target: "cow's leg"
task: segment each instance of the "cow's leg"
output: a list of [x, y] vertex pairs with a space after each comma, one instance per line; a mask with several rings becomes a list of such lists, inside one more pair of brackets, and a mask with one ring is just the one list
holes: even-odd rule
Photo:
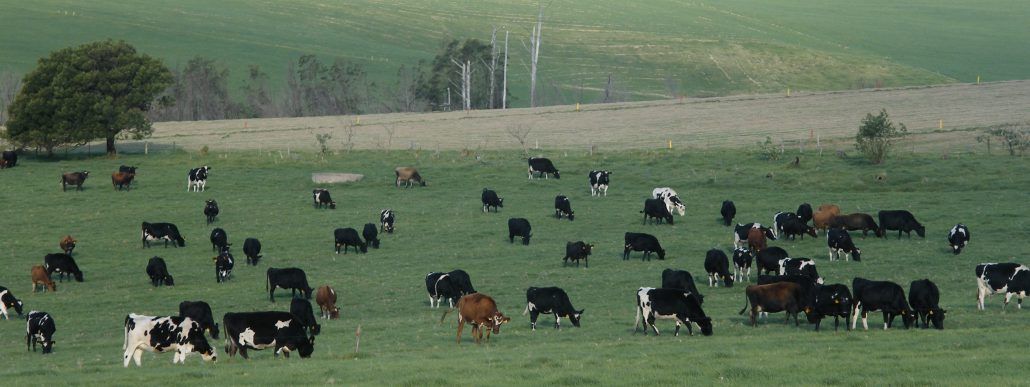
[[248, 349], [246, 346], [240, 346], [239, 348], [239, 352], [242, 358], [246, 360], [249, 360]]
[[431, 294], [429, 297], [430, 303], [430, 307], [433, 308], [434, 306], [434, 298]]
[[461, 337], [464, 326], [464, 320], [459, 316], [457, 332], [457, 343], [460, 344], [461, 342]]
[[1007, 305], [1008, 305], [1013, 295], [1015, 295], [1015, 293], [1010, 292], [1006, 292], [1005, 297], [1004, 303], [1003, 305], [1003, 309], [1007, 309]]
[[893, 318], [894, 320], [894, 314], [886, 311], [883, 311], [884, 325], [884, 330], [887, 330], [892, 324]]
[[708, 277], [709, 287], [712, 287], [713, 285], [713, 277], [711, 273], [708, 273]]
[[271, 302], [275, 302], [274, 298], [274, 294], [275, 286], [273, 285], [274, 286], [270, 286], [269, 294], [269, 298]]
[[138, 367], [141, 366], [141, 359], [143, 352], [143, 350], [137, 347], [134, 350], [132, 357], [133, 361]]
[[678, 333], [681, 327], [681, 323], [679, 319], [680, 318], [676, 318], [675, 323], [674, 337], [678, 337]]
[[540, 313], [537, 309], [533, 308], [532, 308], [530, 312], [531, 325], [532, 331], [535, 331], [536, 325], [537, 320]]
[[815, 325], [815, 331], [820, 331], [820, 327], [822, 319], [822, 317], [821, 317], [817, 319]]
[[[584, 257], [583, 260], [584, 260], [584, 264], [585, 268], [589, 268], [588, 257]], [[577, 262], [577, 268], [578, 266], [578, 260]]]

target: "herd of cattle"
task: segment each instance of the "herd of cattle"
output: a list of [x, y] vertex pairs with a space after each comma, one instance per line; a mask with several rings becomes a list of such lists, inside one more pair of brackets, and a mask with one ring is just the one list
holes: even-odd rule
[[[925, 229], [908, 210], [879, 211], [877, 223], [871, 215], [859, 213], [842, 215], [839, 206], [824, 203], [815, 210], [805, 202], [794, 212], [776, 212], [769, 228], [759, 223], [736, 224], [732, 231], [732, 259], [721, 249], [708, 250], [703, 264], [710, 287], [732, 287], [735, 282], [751, 283], [751, 266], [757, 266], [756, 284], [745, 286], [745, 306], [738, 314], [748, 313], [753, 327], [764, 314], [782, 312], [798, 326], [798, 313], [804, 312], [817, 331], [823, 318], [833, 317], [836, 330], [842, 317], [847, 329], [856, 329], [858, 317], [868, 330], [867, 312], [882, 311], [886, 330], [898, 315], [907, 329], [914, 324], [942, 329], [946, 311], [939, 306], [940, 291], [930, 279], [912, 280], [907, 295], [899, 284], [855, 277], [850, 285], [825, 283], [811, 258], [792, 257], [782, 248], [766, 243], [779, 238], [817, 237], [820, 230], [826, 233], [829, 259], [861, 260], [861, 251], [851, 238], [850, 230], [885, 238], [891, 230], [925, 237]], [[301, 268], [267, 268], [266, 288], [273, 303], [275, 289], [290, 289], [293, 296], [289, 312], [277, 311], [223, 314], [222, 326], [226, 334], [226, 353], [247, 358], [247, 351], [274, 348], [275, 354], [311, 356], [320, 329], [309, 300], [314, 295], [323, 319], [339, 319], [335, 290], [328, 285], [313, 289]], [[126, 315], [124, 323], [124, 367], [133, 361], [140, 366], [142, 351], [174, 352], [173, 363], [184, 362], [187, 355], [196, 352], [206, 360], [215, 360], [216, 352], [204, 335], [218, 340], [220, 331], [208, 304], [202, 301], [183, 301], [177, 316]], [[643, 320], [645, 336], [650, 328], [657, 336], [656, 319], [672, 319], [676, 323], [675, 336], [684, 324], [691, 335], [696, 324], [703, 335], [713, 335], [712, 321], [703, 310], [704, 297], [698, 290], [690, 271], [667, 269], [661, 273], [661, 288], [643, 287], [637, 289], [635, 332]], [[460, 270], [428, 273], [424, 279], [431, 307], [439, 308], [445, 298], [449, 306], [440, 321], [454, 308], [458, 315], [457, 339], [460, 344], [464, 323], [470, 323], [475, 342], [498, 333], [501, 325], [510, 322], [491, 297], [476, 291], [467, 272]], [[1030, 286], [1030, 268], [1016, 263], [985, 263], [976, 266], [978, 309], [983, 309], [986, 296], [1005, 293], [1005, 305], [1016, 295], [1020, 306]], [[67, 235], [58, 242], [62, 252], [45, 255], [43, 264], [31, 267], [32, 290], [57, 291], [53, 278], [83, 282], [85, 277], [72, 256], [78, 240]], [[584, 309], [575, 310], [566, 291], [557, 287], [527, 288], [525, 309], [534, 331], [540, 314], [553, 314], [558, 329], [564, 317], [578, 328]], [[334, 229], [335, 250], [363, 252], [380, 247], [379, 232], [394, 233], [394, 210], [382, 209], [378, 224], [366, 223], [360, 236], [355, 228]], [[685, 215], [685, 205], [673, 188], [659, 187], [644, 201], [643, 223], [674, 224], [673, 214]], [[46, 354], [52, 351], [56, 326], [53, 315], [39, 310], [27, 313], [26, 345], [34, 351], [38, 342]], [[231, 280], [235, 261], [226, 231], [215, 227], [210, 235], [217, 283]], [[628, 260], [631, 252], [643, 252], [641, 259], [665, 259], [666, 251], [654, 234], [625, 232], [623, 259]], [[156, 242], [184, 248], [185, 240], [175, 224], [142, 222], [141, 242], [144, 249]], [[146, 272], [154, 286], [175, 286], [164, 259], [155, 256], [147, 262]], [[587, 268], [594, 245], [581, 241], [567, 242], [563, 265], [583, 260]], [[546, 158], [529, 158], [529, 177], [560, 178], [559, 170]], [[607, 196], [611, 171], [597, 170], [588, 173], [591, 196]], [[519, 236], [523, 244], [529, 244], [533, 232], [529, 221], [524, 218], [509, 218], [509, 242]], [[9, 307], [22, 316], [23, 304], [6, 287], [0, 287], [0, 315], [9, 320]], [[201, 166], [187, 172], [187, 191], [204, 191], [211, 167]], [[958, 255], [971, 238], [967, 227], [958, 223], [947, 234], [953, 253]], [[129, 190], [138, 168], [122, 166], [111, 176], [115, 190]], [[409, 167], [396, 168], [396, 186], [427, 185], [417, 170]], [[504, 205], [496, 190], [482, 189], [482, 212], [498, 212]], [[243, 249], [248, 265], [258, 265], [262, 246], [257, 238], [245, 238]], [[317, 188], [311, 192], [314, 208], [336, 209], [328, 189]], [[568, 196], [555, 196], [555, 218], [576, 219]], [[62, 188], [72, 185], [81, 190], [89, 171], [62, 174]], [[724, 201], [720, 212], [724, 225], [731, 226], [737, 212], [734, 202]], [[216, 221], [220, 210], [216, 201], [206, 200], [203, 210], [208, 225]], [[0, 168], [17, 166], [17, 153], [4, 151]]]

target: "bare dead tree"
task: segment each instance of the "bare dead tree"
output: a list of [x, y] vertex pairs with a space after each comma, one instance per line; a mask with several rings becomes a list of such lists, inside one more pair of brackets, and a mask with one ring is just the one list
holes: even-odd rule
[[385, 147], [388, 152], [392, 144], [392, 140], [395, 134], [395, 127], [394, 127], [390, 125], [383, 125], [384, 132], [386, 133], [386, 142]]
[[16, 76], [13, 72], [0, 72], [0, 125], [4, 125], [9, 117], [7, 114], [7, 108], [14, 100], [21, 86], [21, 82], [20, 77]]
[[539, 6], [538, 20], [532, 32], [530, 40], [531, 74], [530, 72], [531, 79], [530, 102], [530, 107], [536, 107], [536, 88], [538, 64], [541, 40], [543, 13], [543, 6], [541, 3]]
[[497, 27], [493, 25], [492, 30], [490, 46], [491, 44], [491, 62], [488, 68], [490, 75], [489, 75], [490, 83], [489, 91], [490, 95], [488, 106], [490, 110], [495, 108], [496, 74], [497, 58], [498, 48], [496, 43]]
[[353, 124], [347, 123], [344, 128], [343, 133], [344, 137], [341, 141], [343, 146], [349, 154], [353, 150], [354, 146], [353, 139], [355, 135], [355, 129]]
[[455, 86], [460, 88], [462, 93], [463, 107], [465, 111], [471, 110], [471, 69], [472, 71], [471, 61], [459, 62], [453, 59], [451, 61], [461, 70], [457, 72], [462, 76], [461, 84]]
[[507, 89], [508, 55], [508, 49], [509, 35], [510, 31], [505, 30], [505, 38], [504, 61], [503, 68], [502, 99], [502, 103], [501, 108], [503, 111], [507, 107], [506, 103]]
[[506, 128], [506, 132], [519, 143], [523, 150], [524, 155], [528, 157], [528, 149], [527, 138], [530, 133], [532, 128], [528, 126], [517, 124], [515, 125], [509, 126]]
[[606, 86], [604, 90], [604, 96], [603, 103], [607, 103], [612, 102], [612, 96], [614, 87], [613, 78], [611, 73], [609, 73], [607, 82]]

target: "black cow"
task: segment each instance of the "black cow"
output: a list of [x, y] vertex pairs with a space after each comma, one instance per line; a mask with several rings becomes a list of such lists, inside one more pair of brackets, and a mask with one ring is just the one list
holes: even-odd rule
[[560, 179], [559, 171], [555, 168], [551, 160], [544, 158], [529, 158], [528, 163], [529, 167], [528, 171], [529, 179], [533, 179], [535, 174], [539, 174], [546, 179], [550, 173], [557, 179]]
[[220, 211], [219, 207], [216, 201], [212, 199], [205, 201], [205, 206], [202, 212], [205, 214], [207, 222], [209, 225], [214, 222], [216, 218]]
[[261, 249], [261, 244], [259, 240], [255, 238], [246, 238], [244, 243], [243, 250], [246, 257], [246, 264], [257, 265], [258, 261], [262, 256], [260, 255]]
[[187, 192], [188, 192], [192, 189], [196, 192], [200, 192], [206, 190], [206, 181], [211, 168], [207, 166], [201, 166], [203, 167], [194, 168], [189, 171], [187, 181], [188, 179]]
[[795, 219], [789, 220], [779, 226], [780, 237], [787, 238], [788, 236], [791, 240], [795, 240], [798, 235], [803, 240], [806, 234], [814, 238], [818, 236], [817, 229], [803, 222], [799, 218]]
[[840, 228], [830, 228], [827, 233], [827, 242], [829, 249], [830, 262], [838, 259], [841, 252], [845, 254], [845, 259], [853, 258], [856, 262], [861, 261], [861, 250], [855, 246], [847, 230]]
[[806, 224], [813, 219], [813, 209], [809, 203], [802, 203], [797, 209], [796, 213], [801, 222]]
[[349, 246], [355, 246], [355, 252], [367, 253], [367, 245], [359, 236], [358, 232], [353, 228], [338, 228], [334, 230], [336, 254], [340, 254], [341, 247], [346, 255]]
[[378, 233], [377, 229], [373, 223], [366, 223], [363, 228], [362, 235], [367, 245], [377, 249], [380, 247], [380, 241], [378, 238]]
[[274, 349], [275, 356], [281, 354], [287, 358], [291, 352], [297, 351], [302, 359], [310, 357], [314, 349], [314, 336], [308, 336], [305, 331], [297, 316], [289, 312], [265, 311], [266, 312], [226, 313], [223, 317], [223, 325], [227, 333], [227, 340], [226, 353], [232, 358], [238, 351], [244, 359], [249, 359], [247, 349], [261, 350], [270, 347]]
[[224, 247], [218, 256], [214, 257], [215, 264], [216, 280], [219, 283], [227, 281], [230, 277], [234, 266], [234, 257], [229, 251], [228, 247]]
[[43, 355], [48, 354], [52, 352], [54, 342], [53, 338], [56, 328], [54, 320], [49, 313], [40, 311], [30, 311], [27, 316], [26, 335], [26, 339], [27, 351], [31, 345], [31, 350], [35, 352], [37, 343], [41, 344]]
[[174, 286], [174, 279], [169, 273], [165, 261], [160, 257], [155, 256], [149, 259], [146, 269], [146, 273], [150, 278], [153, 286], [156, 287], [161, 285], [170, 286]]
[[77, 282], [84, 282], [83, 275], [72, 256], [62, 253], [55, 253], [53, 254], [47, 254], [44, 259], [44, 267], [46, 268], [48, 276], [52, 278], [55, 272], [59, 274], [59, 281], [62, 283], [66, 275], [74, 277]]
[[571, 204], [568, 198], [564, 195], [557, 195], [554, 200], [555, 216], [556, 218], [560, 219], [564, 216], [568, 218], [570, 221], [574, 221], [574, 212], [571, 208]]
[[939, 303], [940, 294], [937, 285], [928, 279], [911, 281], [908, 297], [910, 305], [917, 315], [921, 326], [924, 329], [928, 328], [931, 322], [936, 329], [944, 329], [943, 321], [946, 315], [946, 310], [940, 308]]
[[567, 294], [563, 289], [556, 287], [547, 287], [543, 288], [529, 287], [526, 293], [527, 305], [522, 315], [524, 315], [529, 312], [532, 330], [535, 331], [537, 319], [540, 314], [553, 314], [555, 317], [555, 329], [560, 329], [560, 318], [565, 317], [569, 319], [575, 327], [580, 327], [580, 322], [581, 316], [584, 310], [575, 310], [571, 303]]
[[212, 250], [216, 252], [221, 252], [226, 248], [232, 245], [228, 241], [227, 233], [222, 228], [216, 228], [212, 230], [210, 236], [210, 240], [212, 244]]
[[650, 325], [656, 335], [660, 335], [655, 323], [655, 319], [673, 319], [676, 323], [675, 336], [677, 336], [681, 325], [686, 325], [688, 334], [692, 335], [691, 321], [698, 325], [703, 335], [708, 336], [713, 334], [711, 319], [705, 315], [698, 298], [694, 295], [681, 289], [655, 288], [639, 288], [637, 292], [637, 312], [634, 327], [634, 334], [643, 316], [644, 324], [644, 334], [647, 335], [647, 326]]
[[777, 238], [772, 229], [761, 225], [760, 223], [748, 223], [746, 224], [738, 224], [734, 227], [733, 238], [734, 248], [744, 247], [748, 245], [748, 234], [751, 229], [757, 227], [762, 231], [769, 240], [776, 240]]
[[274, 292], [276, 288], [291, 289], [292, 296], [296, 298], [296, 291], [300, 290], [305, 299], [310, 299], [313, 289], [308, 284], [305, 273], [302, 269], [296, 268], [285, 268], [281, 269], [273, 268], [269, 268], [266, 273], [266, 288], [269, 292], [270, 301], [274, 302]]
[[661, 199], [646, 199], [644, 205], [644, 210], [639, 211], [644, 214], [643, 220], [643, 224], [646, 224], [649, 218], [654, 218], [656, 224], [659, 224], [666, 220], [672, 226], [674, 223], [673, 215], [669, 211], [665, 201]]
[[566, 254], [563, 258], [563, 266], [566, 266], [569, 260], [574, 261], [578, 268], [579, 260], [583, 260], [586, 267], [589, 267], [588, 258], [592, 251], [593, 245], [580, 241], [575, 242], [567, 242], [566, 249]]
[[207, 331], [213, 339], [219, 339], [219, 325], [214, 322], [213, 315], [210, 305], [204, 301], [182, 301], [179, 306], [179, 316], [184, 317], [188, 317], [199, 323], [202, 331]]
[[1030, 268], [1017, 263], [984, 263], [976, 266], [975, 271], [977, 278], [978, 290], [977, 301], [978, 309], [984, 310], [985, 297], [997, 293], [1005, 293], [1005, 302], [1003, 308], [1007, 306], [1013, 296], [1018, 296], [1018, 306], [1021, 310], [1021, 301], [1030, 290]]
[[447, 299], [452, 309], [462, 296], [476, 292], [466, 271], [457, 269], [447, 273], [437, 272], [431, 272], [426, 275], [425, 281], [431, 307], [435, 305], [438, 309], [443, 298]]
[[755, 259], [759, 270], [759, 274], [774, 273], [780, 273], [779, 262], [784, 259], [789, 257], [788, 253], [783, 248], [776, 246], [772, 246], [758, 252]]
[[911, 231], [916, 231], [917, 235], [925, 238], [925, 227], [920, 224], [909, 211], [903, 210], [890, 210], [888, 211], [879, 211], [878, 215], [881, 231], [881, 235], [886, 239], [888, 230], [898, 230], [898, 239], [902, 238], [900, 233], [905, 232], [911, 238]]
[[170, 223], [153, 223], [143, 222], [141, 227], [142, 229], [142, 241], [143, 247], [149, 248], [151, 241], [163, 240], [166, 248], [169, 241], [173, 242], [173, 246], [178, 247], [184, 247], [185, 243], [183, 238], [174, 224]]
[[971, 234], [966, 226], [962, 224], [958, 224], [949, 230], [948, 237], [949, 244], [952, 249], [954, 254], [958, 255], [965, 246], [969, 242]]
[[750, 281], [750, 273], [754, 257], [749, 249], [741, 248], [736, 248], [733, 252], [734, 280], [737, 281]]
[[16, 151], [3, 151], [2, 156], [2, 160], [3, 160], [6, 168], [12, 168], [16, 166], [18, 160], [18, 156]]
[[853, 279], [852, 288], [854, 295], [853, 311], [851, 328], [856, 329], [858, 316], [862, 316], [863, 328], [868, 331], [867, 316], [869, 311], [882, 310], [884, 318], [884, 331], [891, 327], [896, 316], [901, 315], [905, 329], [910, 328], [912, 324], [917, 318], [909, 306], [903, 290], [900, 285], [889, 281], [872, 281], [857, 277]]
[[690, 272], [683, 270], [677, 270], [666, 268], [662, 273], [662, 288], [681, 289], [697, 297], [699, 306], [703, 304], [704, 297], [698, 290]]
[[71, 172], [62, 174], [62, 191], [66, 191], [67, 185], [71, 185], [76, 186], [76, 190], [81, 191], [82, 189], [82, 185], [90, 173], [87, 171], [82, 171], [78, 172]]
[[789, 212], [777, 212], [773, 218], [773, 226], [772, 228], [775, 235], [779, 236], [783, 234], [783, 228], [786, 223], [793, 220], [800, 221], [800, 219], [795, 213]]
[[481, 199], [483, 207], [483, 212], [489, 212], [489, 208], [493, 206], [494, 212], [498, 212], [498, 208], [503, 206], [503, 198], [499, 198], [496, 192], [487, 188], [484, 188], [481, 195]]
[[708, 274], [709, 282], [709, 287], [718, 286], [718, 282], [721, 278], [726, 288], [733, 287], [733, 276], [729, 271], [729, 260], [725, 253], [719, 249], [710, 249], [706, 254], [704, 265], [705, 269]]
[[6, 319], [10, 320], [8, 308], [14, 308], [18, 315], [22, 317], [23, 307], [23, 302], [17, 299], [7, 288], [0, 286], [0, 314]]
[[664, 260], [666, 251], [662, 247], [657, 238], [649, 234], [626, 232], [624, 239], [624, 249], [623, 260], [629, 260], [630, 251], [643, 251], [642, 260], [646, 259], [650, 262], [650, 254], [653, 252], [657, 254], [659, 260]]
[[380, 214], [380, 224], [381, 222], [380, 232], [384, 231], [392, 234], [394, 231], [394, 226], [395, 218], [394, 213], [392, 209], [383, 209]]
[[726, 226], [730, 226], [732, 221], [736, 214], [736, 208], [734, 202], [729, 200], [722, 201], [722, 206], [720, 212], [723, 218], [724, 224]]
[[819, 331], [822, 319], [830, 316], [834, 317], [834, 324], [835, 332], [839, 327], [839, 319], [843, 316], [846, 329], [850, 330], [848, 323], [852, 310], [852, 296], [847, 286], [842, 284], [820, 285], [816, 284], [812, 289], [806, 292], [804, 310], [806, 314], [808, 321], [815, 324], [815, 330]]
[[589, 172], [589, 180], [592, 196], [601, 196], [602, 194], [606, 196], [610, 181], [610, 176], [612, 172], [604, 170], [597, 170]]
[[853, 214], [840, 215], [832, 217], [829, 222], [829, 228], [843, 228], [850, 231], [862, 230], [863, 239], [870, 230], [874, 232], [874, 236], [880, 237], [882, 235], [882, 231], [870, 215], [863, 213], [851, 213]]
[[779, 261], [779, 275], [804, 275], [815, 279], [816, 283], [822, 284], [823, 280], [819, 275], [813, 260], [806, 258], [786, 258]]
[[317, 188], [312, 191], [313, 199], [313, 205], [315, 209], [323, 208], [336, 209], [336, 202], [332, 200], [329, 190], [321, 188]]
[[521, 237], [524, 245], [528, 245], [530, 243], [530, 239], [532, 235], [530, 222], [523, 218], [511, 218], [508, 220], [509, 238], [510, 243], [514, 243], [514, 237], [517, 236]]
[[314, 316], [313, 309], [309, 300], [295, 298], [291, 300], [290, 313], [294, 315], [298, 318], [298, 321], [306, 331], [312, 336], [320, 334], [320, 326]]

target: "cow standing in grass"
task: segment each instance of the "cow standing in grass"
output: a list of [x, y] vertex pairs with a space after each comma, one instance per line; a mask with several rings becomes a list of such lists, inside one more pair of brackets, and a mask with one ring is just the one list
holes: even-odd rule
[[214, 222], [216, 218], [220, 211], [219, 207], [216, 201], [212, 199], [205, 201], [205, 206], [203, 212], [205, 214], [207, 223], [209, 225]]
[[481, 195], [481, 199], [483, 212], [488, 212], [491, 207], [493, 208], [494, 212], [498, 212], [498, 208], [503, 206], [503, 198], [498, 197], [497, 193], [493, 190], [487, 189], [489, 188], [484, 188]]
[[553, 175], [556, 179], [560, 179], [560, 175], [558, 171], [550, 160], [546, 158], [528, 158], [528, 164], [529, 166], [528, 171], [529, 179], [533, 179], [535, 175], [539, 174], [541, 176], [547, 179], [549, 174]]
[[567, 242], [566, 249], [566, 254], [563, 258], [563, 266], [566, 266], [569, 260], [574, 261], [578, 268], [579, 264], [579, 260], [583, 260], [587, 268], [589, 267], [588, 258], [592, 251], [593, 245], [580, 241], [575, 242]]
[[589, 172], [589, 180], [591, 191], [591, 196], [607, 196], [607, 190], [609, 186], [611, 172], [606, 170], [596, 171], [597, 170]]
[[312, 191], [313, 200], [313, 204], [316, 209], [323, 208], [336, 209], [336, 203], [331, 197], [330, 193], [328, 189], [321, 188], [317, 188]]
[[710, 249], [706, 254], [704, 265], [706, 271], [708, 275], [710, 287], [717, 287], [720, 280], [722, 280], [725, 287], [733, 287], [733, 276], [729, 271], [729, 260], [725, 253], [719, 249]]
[[380, 231], [392, 234], [394, 231], [394, 227], [395, 217], [393, 209], [383, 209], [380, 213], [380, 222], [381, 224]]
[[68, 234], [67, 236], [63, 237], [59, 243], [61, 250], [66, 254], [71, 255], [73, 251], [76, 246], [77, 240]]
[[206, 182], [211, 168], [207, 166], [201, 166], [203, 167], [193, 168], [188, 172], [187, 181], [187, 192], [191, 191], [191, 189], [195, 192], [200, 192], [206, 190]]
[[537, 319], [540, 314], [553, 314], [555, 318], [554, 328], [560, 330], [560, 319], [564, 317], [568, 318], [575, 327], [580, 327], [580, 319], [584, 310], [575, 310], [571, 303], [567, 294], [563, 289], [556, 287], [545, 287], [543, 288], [531, 287], [526, 291], [527, 305], [522, 315], [530, 314], [531, 329], [535, 331]]
[[574, 212], [571, 208], [571, 204], [568, 198], [564, 195], [557, 195], [554, 202], [555, 212], [555, 218], [561, 219], [563, 216], [568, 218], [570, 221], [574, 221]]
[[66, 191], [66, 187], [69, 185], [76, 186], [76, 191], [82, 191], [82, 185], [90, 173], [87, 171], [81, 171], [79, 172], [70, 172], [62, 174], [62, 191]]
[[732, 221], [736, 214], [736, 208], [734, 202], [730, 200], [723, 201], [720, 213], [722, 216], [724, 222], [724, 226], [730, 226]]
[[34, 265], [31, 269], [30, 274], [33, 287], [33, 292], [37, 291], [38, 287], [42, 286], [43, 291], [56, 291], [56, 284], [51, 279], [44, 266], [40, 265]]
[[954, 254], [958, 255], [965, 246], [966, 246], [970, 239], [970, 233], [967, 227], [962, 224], [958, 224], [949, 230], [948, 237], [949, 244], [952, 249]]
[[416, 183], [424, 187], [427, 183], [420, 175], [416, 169], [412, 167], [397, 167], [395, 170], [396, 179], [395, 184], [398, 189], [403, 183], [408, 188], [412, 187], [412, 183]]
[[246, 263], [252, 265], [256, 266], [259, 260], [262, 256], [260, 255], [261, 249], [261, 244], [259, 240], [255, 238], [246, 238], [244, 243], [243, 250], [246, 257]]

